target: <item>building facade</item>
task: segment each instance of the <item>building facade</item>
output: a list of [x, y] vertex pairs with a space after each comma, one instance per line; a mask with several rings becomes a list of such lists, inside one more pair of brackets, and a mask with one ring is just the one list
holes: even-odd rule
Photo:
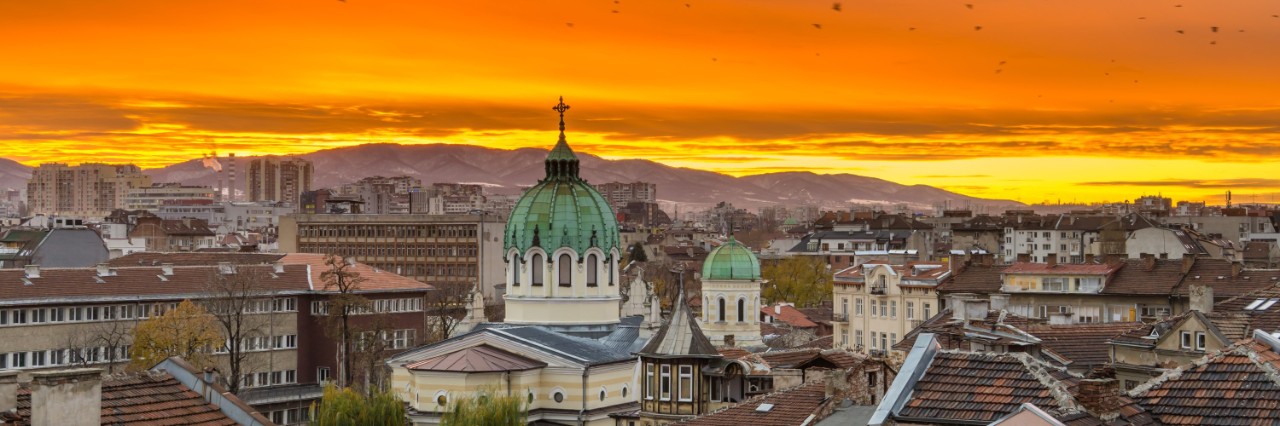
[[163, 205], [174, 203], [203, 202], [213, 202], [215, 198], [213, 189], [205, 186], [187, 186], [176, 183], [159, 183], [149, 187], [129, 189], [126, 194], [123, 208], [127, 210], [144, 210], [155, 212]]
[[760, 299], [761, 287], [766, 282], [761, 278], [760, 262], [752, 252], [731, 236], [728, 241], [711, 252], [703, 264], [701, 277], [703, 298], [701, 318], [701, 327], [714, 345], [752, 347], [763, 345], [760, 329]]
[[834, 312], [832, 322], [834, 339], [833, 347], [888, 354], [895, 344], [909, 332], [939, 311], [937, 285], [951, 277], [951, 270], [943, 263], [918, 262], [902, 265], [868, 263], [849, 268], [834, 274], [833, 289]]
[[302, 193], [312, 191], [313, 168], [312, 163], [308, 160], [297, 158], [282, 158], [274, 156], [265, 156], [251, 159], [247, 172], [246, 182], [247, 186], [248, 201], [272, 201], [284, 203], [294, 206], [299, 205]]
[[124, 207], [126, 196], [131, 189], [152, 187], [151, 178], [142, 173], [141, 169], [134, 165], [118, 165], [95, 163], [86, 163], [71, 167], [64, 163], [46, 163], [34, 168], [27, 189], [27, 204], [29, 214], [38, 214], [85, 218], [105, 217], [113, 210]]
[[656, 184], [645, 182], [635, 182], [629, 183], [613, 182], [594, 185], [599, 192], [609, 203], [615, 210], [620, 209], [628, 204], [632, 202], [657, 203], [656, 192]]
[[479, 285], [487, 298], [496, 298], [495, 285], [503, 282], [503, 260], [501, 243], [503, 223], [501, 218], [485, 215], [418, 215], [299, 214], [282, 217], [279, 229], [280, 252], [336, 254], [400, 275], [413, 278], [425, 283], [446, 282], [468, 282]]

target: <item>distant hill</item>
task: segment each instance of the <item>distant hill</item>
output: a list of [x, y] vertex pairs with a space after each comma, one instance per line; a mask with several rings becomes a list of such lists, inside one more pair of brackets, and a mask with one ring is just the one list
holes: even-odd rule
[[31, 175], [31, 168], [12, 160], [0, 158], [0, 189], [8, 188], [25, 190], [27, 183]]
[[[582, 176], [592, 183], [645, 181], [657, 184], [659, 200], [683, 203], [708, 204], [725, 201], [741, 207], [752, 207], [778, 203], [788, 204], [811, 203], [832, 205], [853, 202], [894, 204], [905, 203], [921, 207], [948, 200], [952, 206], [1022, 206], [1014, 201], [976, 198], [924, 185], [902, 185], [880, 179], [849, 174], [822, 175], [808, 172], [786, 172], [737, 177], [707, 171], [673, 167], [646, 160], [607, 160], [593, 155], [580, 153]], [[315, 187], [331, 187], [375, 175], [389, 176], [408, 175], [422, 179], [423, 183], [442, 182], [482, 183], [496, 193], [518, 193], [520, 187], [532, 185], [544, 176], [543, 161], [547, 151], [533, 148], [505, 150], [463, 145], [416, 145], [371, 144], [359, 146], [324, 150], [300, 156], [312, 161], [316, 169]], [[147, 171], [158, 182], [180, 182], [188, 184], [213, 185], [215, 178], [213, 172], [202, 167], [198, 159]], [[243, 188], [249, 158], [237, 158], [238, 187]]]

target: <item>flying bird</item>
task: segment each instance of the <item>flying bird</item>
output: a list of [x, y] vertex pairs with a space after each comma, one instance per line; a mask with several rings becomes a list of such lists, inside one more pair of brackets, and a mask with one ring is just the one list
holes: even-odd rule
[[1185, 34], [1184, 30], [1177, 30], [1175, 31], [1179, 34]]
[[982, 30], [983, 27], [981, 26], [976, 26], [974, 27], [975, 31], [979, 31]]
[[996, 74], [1000, 74], [1002, 71], [1002, 69], [996, 69], [995, 72]]
[[1175, 4], [1175, 7], [1180, 8], [1183, 6], [1181, 4], [1177, 4], [1176, 6]]
[[1138, 17], [1137, 19], [1141, 20], [1145, 20], [1147, 18], [1145, 17]]
[[568, 22], [567, 24], [566, 22], [567, 27], [572, 28], [574, 27], [574, 24], [572, 22]]
[[1002, 60], [1000, 62], [999, 60], [999, 65], [1003, 65], [1006, 64], [1006, 61]]
[[1216, 45], [1216, 41], [1211, 41], [1210, 44], [1212, 45]]
[[839, 2], [835, 2], [832, 6], [833, 10], [838, 12], [842, 11], [842, 4]]
[[916, 30], [916, 27], [909, 27], [908, 31], [912, 31]]
[[975, 9], [974, 8], [974, 5], [972, 4], [965, 4], [965, 7], [971, 10]]
[[1217, 33], [1219, 29], [1219, 27], [1215, 26], [1211, 26], [1213, 27], [1210, 27], [1212, 32]]
[[613, 10], [612, 9], [612, 13], [616, 13], [614, 14], [620, 13], [619, 10], [615, 10], [617, 9]]
[[813, 25], [816, 29], [822, 29], [822, 28], [821, 24], [815, 23], [811, 25]]

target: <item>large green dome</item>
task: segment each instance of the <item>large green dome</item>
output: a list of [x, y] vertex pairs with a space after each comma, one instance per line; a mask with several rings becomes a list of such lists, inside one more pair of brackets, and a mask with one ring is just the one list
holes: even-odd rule
[[729, 240], [724, 244], [711, 251], [704, 263], [702, 273], [702, 280], [746, 280], [757, 281], [761, 279], [761, 273], [760, 262], [750, 249], [738, 242], [731, 235]]
[[613, 249], [620, 249], [619, 229], [615, 215], [608, 203], [598, 191], [579, 176], [579, 160], [568, 145], [564, 133], [563, 110], [569, 108], [562, 103], [556, 107], [561, 113], [559, 140], [545, 161], [546, 177], [531, 188], [517, 201], [506, 224], [504, 251], [514, 247], [523, 252], [535, 246], [551, 252], [561, 247], [570, 247], [580, 254], [592, 247], [597, 247], [608, 253]]

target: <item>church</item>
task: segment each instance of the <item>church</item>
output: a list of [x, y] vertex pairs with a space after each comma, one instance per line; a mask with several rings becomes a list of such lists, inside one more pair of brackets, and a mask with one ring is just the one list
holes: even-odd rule
[[724, 394], [740, 394], [745, 376], [724, 360], [714, 345], [759, 344], [759, 262], [749, 250], [732, 240], [714, 252], [702, 269], [715, 290], [713, 310], [703, 313], [716, 341], [705, 336], [682, 296], [667, 322], [661, 321], [653, 295], [644, 296], [649, 314], [622, 317], [620, 265], [622, 251], [616, 215], [600, 193], [579, 176], [579, 160], [566, 141], [564, 113], [569, 107], [561, 100], [553, 109], [560, 114], [560, 137], [545, 159], [545, 177], [518, 199], [504, 229], [505, 315], [503, 323], [484, 323], [476, 311], [481, 301], [475, 300], [463, 334], [405, 352], [386, 360], [392, 371], [392, 390], [409, 405], [409, 417], [414, 425], [438, 424], [451, 399], [484, 391], [524, 396], [530, 424], [589, 425], [663, 424], [708, 412], [732, 400]]

